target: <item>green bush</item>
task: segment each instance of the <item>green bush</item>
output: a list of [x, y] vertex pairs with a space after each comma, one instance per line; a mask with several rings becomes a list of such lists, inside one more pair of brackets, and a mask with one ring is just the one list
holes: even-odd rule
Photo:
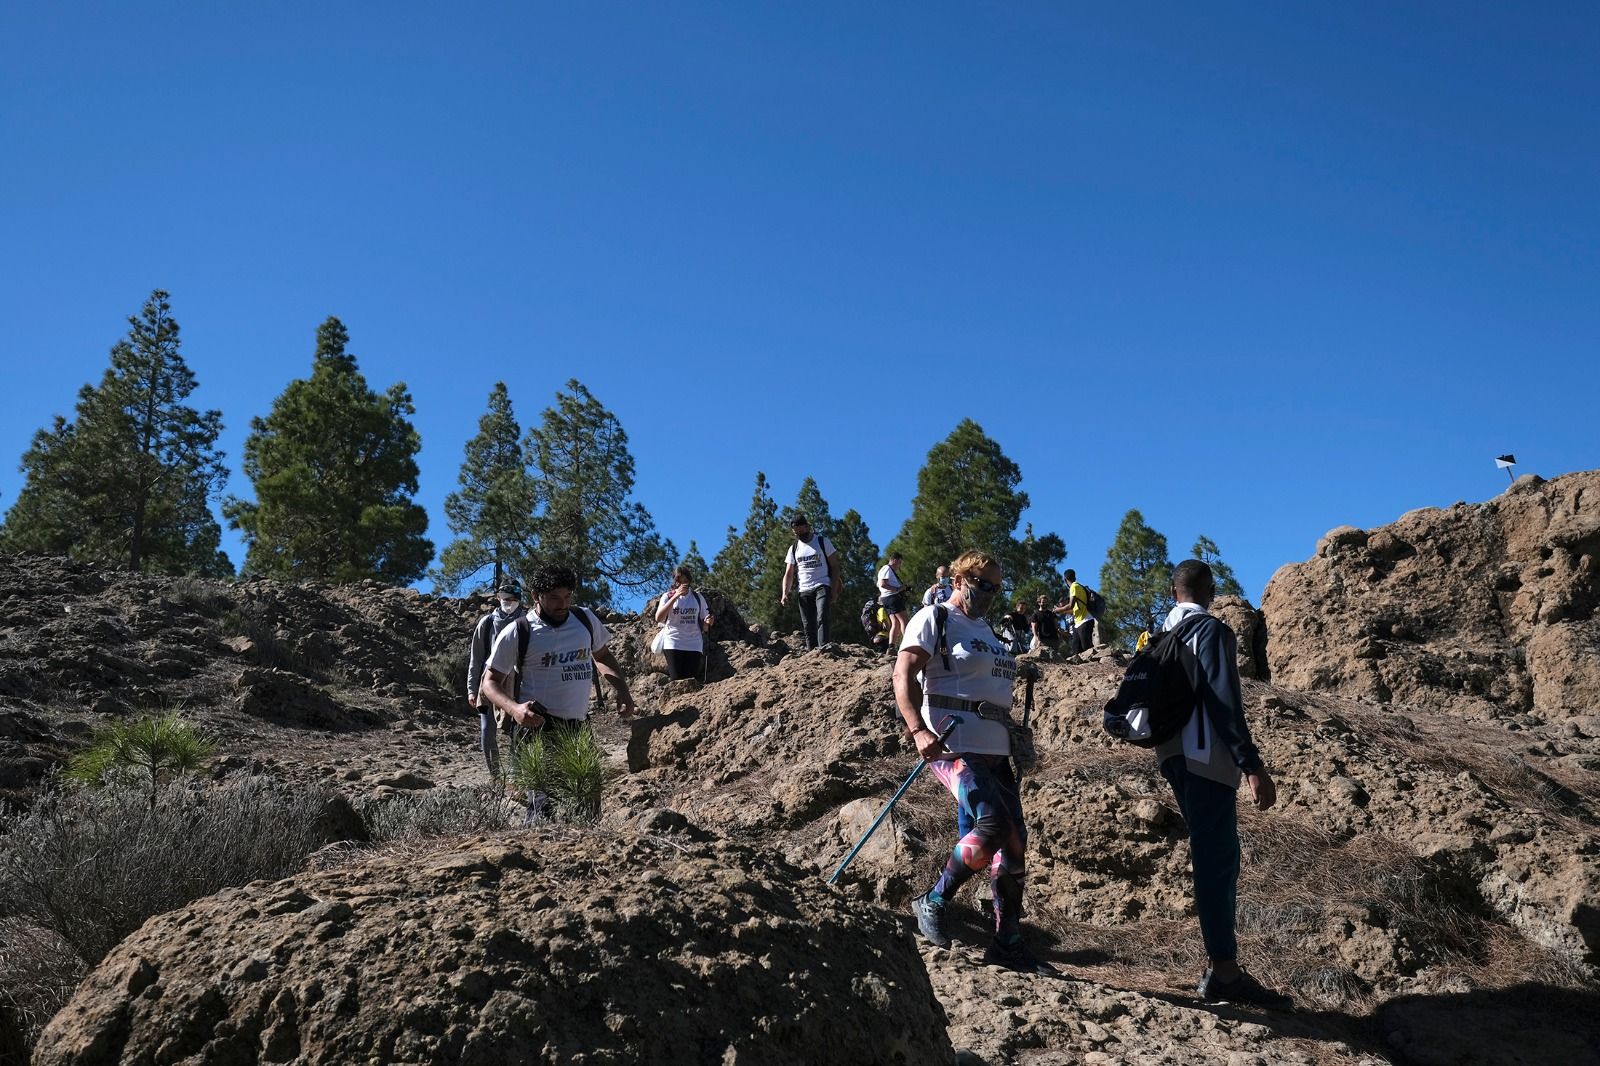
[[558, 729], [525, 737], [515, 745], [508, 761], [508, 782], [526, 793], [530, 800], [540, 796], [544, 797], [542, 814], [575, 822], [592, 822], [598, 819], [606, 777], [604, 753], [590, 728], [585, 726], [576, 730]]
[[214, 746], [173, 711], [159, 717], [147, 717], [128, 722], [114, 722], [93, 734], [89, 748], [73, 757], [67, 772], [68, 777], [90, 786], [115, 785], [135, 785], [145, 792], [149, 807], [154, 808], [162, 785], [199, 768], [214, 751]]

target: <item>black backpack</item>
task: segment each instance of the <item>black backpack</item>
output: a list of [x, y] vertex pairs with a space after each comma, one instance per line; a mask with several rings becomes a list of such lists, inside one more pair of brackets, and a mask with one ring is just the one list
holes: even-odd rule
[[866, 601], [860, 613], [860, 621], [864, 630], [869, 637], [875, 635], [878, 631], [876, 615], [879, 605], [878, 598], [874, 596]]
[[[1131, 659], [1115, 696], [1105, 704], [1103, 723], [1106, 732], [1136, 746], [1152, 748], [1179, 734], [1193, 714], [1203, 682], [1199, 662], [1185, 641], [1211, 616], [1197, 613], [1186, 618], [1174, 629], [1154, 635], [1145, 648]], [[1148, 727], [1148, 736], [1130, 736], [1130, 732], [1142, 724]], [[1200, 746], [1206, 741], [1202, 730]]]
[[1086, 597], [1086, 606], [1089, 614], [1092, 618], [1101, 619], [1105, 609], [1105, 602], [1102, 596], [1094, 589], [1085, 587]]

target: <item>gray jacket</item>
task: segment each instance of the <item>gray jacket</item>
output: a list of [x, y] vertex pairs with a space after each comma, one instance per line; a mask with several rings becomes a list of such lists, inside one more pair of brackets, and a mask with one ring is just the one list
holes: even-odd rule
[[507, 613], [497, 606], [493, 611], [481, 617], [476, 625], [470, 642], [466, 692], [469, 700], [478, 693], [486, 666], [496, 638], [505, 627], [526, 614], [526, 607], [519, 605], [514, 611]]

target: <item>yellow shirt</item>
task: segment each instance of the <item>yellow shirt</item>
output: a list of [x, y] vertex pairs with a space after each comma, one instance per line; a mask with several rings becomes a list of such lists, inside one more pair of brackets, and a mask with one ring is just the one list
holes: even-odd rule
[[1080, 625], [1088, 621], [1091, 617], [1088, 606], [1087, 591], [1083, 585], [1075, 581], [1071, 585], [1069, 591], [1069, 600], [1072, 606], [1072, 614], [1074, 626]]

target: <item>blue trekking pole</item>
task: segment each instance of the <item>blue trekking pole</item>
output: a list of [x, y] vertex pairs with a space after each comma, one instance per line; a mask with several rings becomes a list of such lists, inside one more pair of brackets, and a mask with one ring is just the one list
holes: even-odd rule
[[[897, 801], [916, 779], [928, 763], [928, 759], [923, 756], [883, 810], [875, 819], [861, 838], [826, 882], [832, 886], [856, 855], [865, 845], [881, 823], [888, 815]], [[963, 721], [960, 715], [953, 715], [948, 726], [937, 736], [941, 745]]]

